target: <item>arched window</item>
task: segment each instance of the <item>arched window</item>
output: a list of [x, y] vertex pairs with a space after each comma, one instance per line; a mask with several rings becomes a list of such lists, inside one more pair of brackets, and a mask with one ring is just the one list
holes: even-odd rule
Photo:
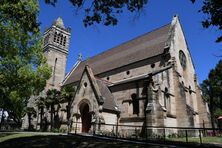
[[53, 74], [52, 85], [55, 85], [55, 76], [57, 63], [57, 59], [56, 57], [54, 65]]
[[64, 39], [63, 44], [64, 47], [66, 44], [66, 36], [64, 36], [63, 41]]
[[168, 88], [165, 88], [164, 95], [164, 105], [167, 110], [167, 112], [170, 112], [171, 108], [171, 103], [170, 96], [168, 90]]
[[56, 42], [57, 36], [57, 32], [55, 32], [54, 37], [54, 42]]
[[137, 99], [137, 95], [135, 93], [131, 95], [133, 106], [133, 114], [139, 114], [139, 100]]
[[183, 51], [181, 49], [179, 52], [179, 57], [180, 63], [184, 70], [186, 67], [186, 57]]
[[59, 43], [60, 38], [61, 34], [59, 33], [57, 37], [57, 38], [56, 42]]
[[63, 35], [61, 35], [60, 41], [60, 45], [63, 45]]

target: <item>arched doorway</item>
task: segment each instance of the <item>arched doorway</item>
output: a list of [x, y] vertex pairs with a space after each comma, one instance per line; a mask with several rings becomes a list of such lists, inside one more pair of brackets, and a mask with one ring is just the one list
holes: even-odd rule
[[89, 112], [89, 105], [87, 103], [83, 103], [82, 105], [81, 103], [80, 110], [81, 117], [82, 123], [82, 132], [84, 133], [88, 133], [89, 129], [90, 131], [91, 123], [91, 114]]

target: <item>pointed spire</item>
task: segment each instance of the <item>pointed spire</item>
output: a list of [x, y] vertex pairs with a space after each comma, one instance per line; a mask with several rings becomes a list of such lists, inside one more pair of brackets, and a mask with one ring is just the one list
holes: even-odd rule
[[65, 28], [63, 21], [61, 17], [58, 17], [57, 19], [53, 24], [58, 27], [63, 28]]

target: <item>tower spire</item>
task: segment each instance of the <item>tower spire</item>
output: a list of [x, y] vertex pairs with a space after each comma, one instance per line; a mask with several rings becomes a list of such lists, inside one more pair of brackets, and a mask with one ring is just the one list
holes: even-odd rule
[[66, 65], [67, 58], [69, 45], [71, 34], [71, 29], [67, 28], [65, 28], [63, 21], [61, 17], [58, 17], [54, 22], [52, 26], [47, 30], [45, 31], [44, 36], [44, 43], [43, 47], [45, 54], [47, 58], [47, 62], [53, 69], [52, 77], [47, 81], [47, 89], [53, 88], [60, 89], [60, 86], [65, 77], [65, 73]]
[[61, 17], [59, 17], [54, 21], [53, 25], [54, 25], [61, 28], [65, 29], [65, 27], [63, 21]]

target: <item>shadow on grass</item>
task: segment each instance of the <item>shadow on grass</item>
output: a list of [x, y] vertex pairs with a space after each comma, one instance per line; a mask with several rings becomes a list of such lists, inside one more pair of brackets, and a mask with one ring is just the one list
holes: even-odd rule
[[11, 139], [0, 143], [0, 148], [52, 148], [90, 148], [105, 148], [109, 147], [114, 148], [142, 148], [149, 147], [153, 148], [168, 147], [172, 147], [172, 146], [166, 144], [174, 144], [180, 147], [221, 147], [221, 144], [220, 146], [216, 145], [211, 145], [205, 144], [207, 145], [201, 145], [193, 143], [186, 144], [184, 143], [173, 142], [167, 141], [159, 143], [163, 145], [158, 145], [158, 142], [156, 142], [157, 145], [150, 144], [134, 143], [118, 141], [107, 139], [101, 139], [93, 137], [88, 136], [72, 135], [43, 135], [39, 136], [23, 137]]
[[[3, 148], [50, 148], [83, 148], [87, 147], [96, 148], [116, 147], [128, 148], [142, 147], [143, 148], [147, 147], [147, 145], [140, 144], [136, 144], [121, 142], [109, 140], [94, 139], [94, 138], [78, 136], [74, 136], [54, 135], [50, 135], [46, 136], [40, 136], [24, 137], [12, 139], [0, 143], [0, 147]], [[158, 146], [151, 146], [154, 147], [160, 147]]]
[[13, 133], [1, 133], [0, 135], [0, 139], [2, 137], [10, 136], [8, 135], [13, 135]]

